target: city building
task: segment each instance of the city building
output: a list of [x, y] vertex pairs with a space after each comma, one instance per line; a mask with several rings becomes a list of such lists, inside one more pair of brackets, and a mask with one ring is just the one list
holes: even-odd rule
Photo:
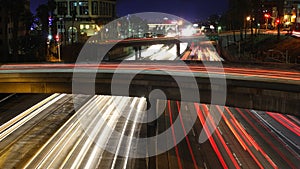
[[[0, 60], [4, 60], [5, 61], [8, 59], [3, 57], [5, 56], [6, 58], [7, 54], [11, 54], [13, 53], [13, 49], [16, 49], [15, 45], [17, 44], [16, 41], [18, 41], [19, 37], [25, 36], [29, 31], [26, 26], [26, 20], [24, 20], [24, 16], [29, 13], [30, 13], [30, 0], [24, 0], [24, 4], [17, 4], [13, 2], [10, 4], [1, 5], [0, 8], [0, 51], [2, 55], [1, 59]], [[18, 30], [16, 30], [16, 37], [15, 39], [13, 33], [15, 28]], [[17, 28], [14, 25], [17, 17]], [[14, 6], [16, 5], [20, 5], [20, 8]], [[16, 13], [18, 15], [16, 18]], [[20, 51], [17, 52], [20, 53]]]
[[99, 31], [103, 25], [104, 25], [116, 18], [116, 0], [56, 0], [57, 7], [54, 13], [58, 20], [56, 26], [57, 24], [57, 33], [61, 41], [64, 43], [85, 42], [87, 38], [93, 35]]
[[281, 16], [278, 16], [278, 3], [279, 4], [277, 0], [264, 0], [262, 4], [263, 9], [263, 13], [268, 14], [264, 16], [269, 16], [269, 21], [267, 22], [273, 26], [277, 25], [276, 24], [276, 21], [282, 23], [284, 27], [289, 27], [293, 25], [295, 24], [293, 23], [300, 23], [300, 0], [287, 0], [281, 1], [284, 3], [281, 9], [283, 10], [279, 11], [281, 14]]
[[284, 13], [283, 23], [286, 25], [292, 25], [294, 23], [300, 23], [300, 15], [299, 17], [300, 11], [300, 0], [285, 0], [284, 3], [284, 8], [283, 15]]

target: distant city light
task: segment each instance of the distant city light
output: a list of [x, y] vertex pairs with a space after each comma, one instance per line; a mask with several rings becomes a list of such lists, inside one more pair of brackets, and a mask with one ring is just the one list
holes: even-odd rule
[[270, 18], [270, 14], [265, 14], [264, 17], [266, 18]]
[[175, 21], [170, 22], [173, 24], [177, 24], [178, 23], [175, 19]]
[[49, 23], [49, 26], [52, 26], [53, 22], [53, 18], [49, 17], [48, 19]]
[[59, 35], [57, 35], [56, 34], [55, 39], [58, 43], [60, 40], [60, 39]]
[[193, 27], [189, 26], [188, 27], [182, 30], [182, 36], [192, 36], [194, 34], [195, 30]]
[[51, 40], [52, 40], [53, 36], [50, 34], [49, 36], [48, 34], [48, 39]]
[[182, 25], [183, 23], [183, 21], [181, 20], [179, 20], [178, 25]]

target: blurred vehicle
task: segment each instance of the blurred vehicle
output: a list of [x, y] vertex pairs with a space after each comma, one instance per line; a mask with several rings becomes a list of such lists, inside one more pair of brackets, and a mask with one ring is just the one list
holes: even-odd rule
[[154, 34], [150, 32], [144, 33], [144, 36], [142, 37], [147, 38], [153, 38], [154, 36]]

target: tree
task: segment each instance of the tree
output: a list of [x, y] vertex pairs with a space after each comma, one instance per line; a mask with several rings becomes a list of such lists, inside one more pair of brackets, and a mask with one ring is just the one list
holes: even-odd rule
[[240, 36], [242, 40], [243, 38], [243, 31], [242, 31], [245, 26], [245, 19], [248, 14], [249, 16], [249, 1], [247, 0], [229, 0], [229, 15], [228, 15], [231, 19], [231, 26], [233, 30], [240, 30]]
[[39, 20], [39, 23], [41, 27], [43, 36], [45, 36], [45, 38], [48, 33], [49, 22], [48, 20], [49, 16], [48, 11], [48, 6], [45, 4], [43, 4], [39, 6], [38, 7], [36, 10], [36, 16]]
[[54, 14], [54, 10], [56, 9], [56, 4], [55, 0], [48, 0], [47, 6], [48, 4], [48, 10], [50, 14], [50, 16], [52, 16], [53, 18]]
[[26, 35], [30, 34], [29, 33], [29, 29], [30, 31], [32, 24], [33, 26], [34, 21], [34, 17], [32, 13], [29, 11], [25, 11], [21, 16], [21, 20], [23, 21], [23, 25], [26, 31]]
[[279, 19], [279, 22], [277, 26], [277, 37], [279, 40], [280, 36], [280, 19], [282, 18], [284, 5], [284, 0], [277, 0], [277, 4], [278, 18], [276, 19]]

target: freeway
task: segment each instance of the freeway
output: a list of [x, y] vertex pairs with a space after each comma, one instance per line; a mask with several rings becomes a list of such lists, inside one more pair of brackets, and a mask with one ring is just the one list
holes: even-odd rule
[[[179, 59], [177, 56], [176, 49], [176, 45], [167, 45], [160, 44], [156, 45], [153, 45], [146, 47], [141, 51], [141, 56], [137, 59], [140, 60], [153, 60], [151, 61], [158, 60], [174, 60]], [[180, 55], [183, 55], [185, 51], [186, 51], [188, 47], [188, 43], [180, 43]], [[134, 54], [131, 54], [122, 59], [126, 60], [136, 60], [136, 56]]]
[[[158, 100], [156, 108], [165, 110], [157, 118], [154, 124], [141, 123], [140, 119], [147, 117], [146, 104], [145, 98], [136, 98], [94, 95], [96, 96], [57, 94], [53, 94], [0, 126], [1, 149], [0, 154], [0, 168], [139, 168], [160, 168], [164, 169], [183, 168], [299, 168], [298, 160], [300, 160], [299, 147], [299, 118], [288, 115], [283, 115], [274, 113], [227, 107], [222, 112], [220, 106], [174, 101], [169, 101]], [[134, 138], [142, 138], [153, 135], [158, 135], [169, 129], [170, 133], [165, 139], [163, 143], [157, 139], [152, 140], [156, 147], [145, 147], [134, 141]], [[141, 152], [145, 153], [156, 152], [157, 156], [140, 158], [133, 157]], [[203, 129], [208, 139], [204, 142], [199, 142], [200, 134]], [[163, 146], [171, 146], [172, 148], [164, 152], [160, 151]], [[217, 113], [223, 118], [217, 123], [214, 118]], [[191, 130], [187, 130], [189, 123], [193, 124]], [[179, 120], [179, 128], [173, 126]], [[1, 104], [10, 104], [7, 100]], [[210, 130], [214, 125], [215, 131]], [[118, 131], [120, 135], [111, 131]], [[185, 135], [182, 139], [178, 136]], [[74, 110], [74, 102], [76, 105]], [[140, 151], [143, 149], [148, 151]]]

